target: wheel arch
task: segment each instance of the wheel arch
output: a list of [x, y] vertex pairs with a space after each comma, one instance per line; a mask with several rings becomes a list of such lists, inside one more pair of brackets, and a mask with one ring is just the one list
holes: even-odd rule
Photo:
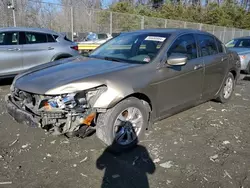
[[60, 53], [62, 54], [57, 54], [52, 57], [51, 61], [60, 60], [58, 59], [64, 58], [68, 58], [73, 56], [67, 53]]
[[122, 101], [128, 98], [133, 97], [143, 101], [147, 103], [149, 107], [149, 110], [152, 111], [153, 109], [152, 101], [151, 100], [146, 94], [138, 92], [133, 93], [129, 94], [124, 97], [117, 100], [112, 101], [109, 105], [108, 108], [112, 108], [113, 107]]
[[223, 81], [220, 86], [219, 90], [216, 92], [215, 97], [216, 98], [217, 98], [220, 92], [223, 87], [225, 80], [226, 80], [229, 73], [232, 73], [235, 79], [236, 80], [238, 76], [237, 74], [238, 74], [236, 70], [232, 68], [230, 69], [229, 70], [223, 79]]
[[114, 101], [111, 103], [110, 104], [107, 109], [114, 107], [116, 105], [122, 101], [132, 97], [137, 98], [139, 100], [141, 100], [147, 109], [149, 114], [149, 119], [148, 117], [149, 125], [148, 125], [149, 127], [154, 119], [155, 114], [153, 113], [155, 112], [154, 107], [154, 103], [153, 105], [152, 101], [146, 94], [138, 92], [134, 92], [136, 93], [132, 93], [126, 96], [119, 100]]
[[236, 80], [237, 77], [237, 71], [233, 69], [232, 69], [228, 72], [231, 72]]

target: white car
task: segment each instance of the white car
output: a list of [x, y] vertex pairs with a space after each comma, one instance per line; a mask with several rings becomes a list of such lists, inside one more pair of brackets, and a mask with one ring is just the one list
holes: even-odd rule
[[111, 39], [112, 38], [113, 38], [111, 34], [105, 33], [98, 34], [90, 32], [85, 39], [85, 41], [81, 42], [77, 42], [80, 44], [102, 44]]

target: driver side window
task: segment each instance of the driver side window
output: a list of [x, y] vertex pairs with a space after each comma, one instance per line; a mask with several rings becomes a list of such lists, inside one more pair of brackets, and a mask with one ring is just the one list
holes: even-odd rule
[[176, 55], [181, 54], [186, 56], [188, 60], [194, 59], [197, 58], [197, 46], [193, 34], [185, 34], [187, 35], [183, 35], [176, 39], [175, 41], [170, 48], [167, 55], [168, 55], [168, 57], [172, 55]]

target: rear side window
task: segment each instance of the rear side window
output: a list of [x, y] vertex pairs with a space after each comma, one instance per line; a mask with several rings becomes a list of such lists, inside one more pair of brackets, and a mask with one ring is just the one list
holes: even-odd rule
[[224, 53], [224, 49], [222, 43], [218, 40], [216, 38], [216, 41], [219, 53]]
[[201, 56], [208, 56], [218, 54], [218, 51], [216, 43], [214, 37], [207, 35], [198, 35], [198, 39], [201, 52]]
[[239, 47], [246, 48], [250, 48], [250, 39], [246, 38], [242, 38], [244, 39], [236, 39], [232, 40], [226, 44], [226, 47], [237, 47], [235, 48]]
[[71, 40], [67, 38], [67, 35], [66, 37], [65, 35], [64, 40], [71, 42], [73, 42]]
[[19, 36], [18, 32], [1, 32], [0, 35], [0, 45], [18, 45], [19, 43]]
[[52, 35], [48, 34], [47, 33], [47, 38], [48, 42], [56, 42], [56, 41], [53, 37]]
[[54, 39], [56, 40], [58, 37], [58, 35], [53, 35]]
[[98, 34], [97, 37], [98, 35], [98, 39], [107, 39], [108, 38], [107, 34]]
[[181, 36], [177, 39], [176, 40], [172, 45], [168, 52], [168, 56], [176, 54], [182, 54], [187, 56], [188, 60], [197, 58], [197, 48], [194, 36], [191, 34], [186, 34]]
[[47, 35], [42, 33], [26, 32], [25, 35], [27, 44], [32, 44], [43, 43], [47, 43]]

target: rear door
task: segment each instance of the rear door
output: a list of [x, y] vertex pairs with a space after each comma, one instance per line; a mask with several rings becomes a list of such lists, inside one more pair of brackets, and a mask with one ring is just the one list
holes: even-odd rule
[[7, 75], [13, 75], [19, 73], [22, 69], [23, 58], [22, 57], [22, 46], [23, 45], [19, 44], [19, 32], [15, 31], [10, 31], [6, 32], [0, 32], [0, 76]]
[[211, 35], [199, 34], [198, 36], [198, 40], [200, 51], [200, 55], [204, 58], [205, 73], [203, 91], [202, 91], [204, 100], [205, 99], [209, 99], [215, 96], [215, 95], [218, 91], [222, 83], [227, 70], [228, 62], [228, 58], [224, 48], [223, 47], [220, 41], [219, 41], [212, 36]]
[[24, 31], [23, 36], [25, 38], [26, 44], [23, 45], [23, 65], [24, 69], [27, 69], [32, 67], [35, 66], [46, 63], [51, 61], [51, 60], [55, 54], [55, 39], [50, 35], [45, 33], [33, 32], [25, 32]]

